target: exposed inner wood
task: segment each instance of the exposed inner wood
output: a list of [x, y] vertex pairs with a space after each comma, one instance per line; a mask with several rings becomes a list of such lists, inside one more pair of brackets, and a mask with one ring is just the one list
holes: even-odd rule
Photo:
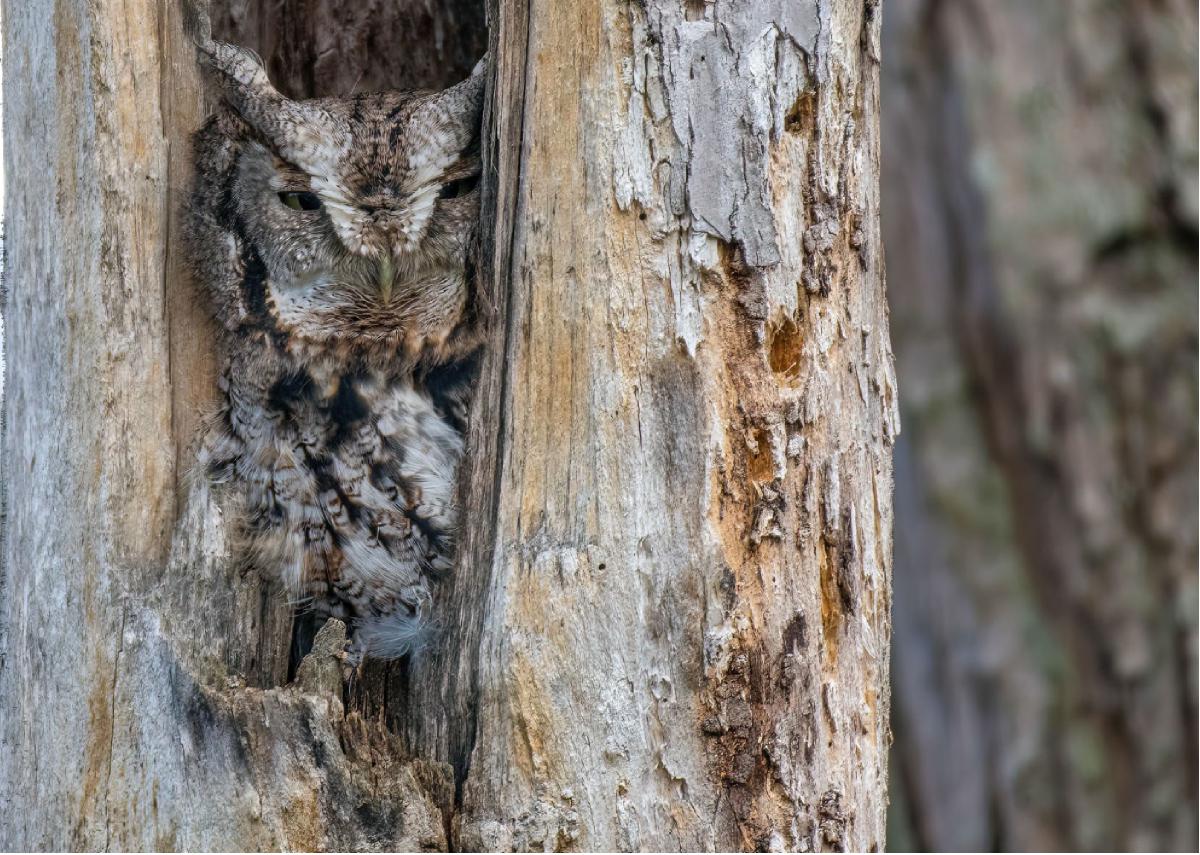
[[[218, 501], [183, 478], [200, 405], [214, 393], [204, 302], [180, 274], [170, 217], [189, 174], [186, 139], [206, 112], [193, 53], [174, 6], [143, 0], [9, 2], [5, 6], [6, 77], [10, 234], [7, 360], [12, 369], [4, 461], [10, 497], [0, 609], [0, 735], [11, 753], [0, 774], [1, 840], [12, 848], [405, 849], [881, 849], [886, 798], [892, 441], [898, 429], [878, 227], [878, 3], [841, 0], [544, 4], [492, 0], [487, 13], [494, 76], [485, 123], [484, 237], [479, 266], [492, 340], [473, 421], [462, 564], [440, 601], [444, 643], [409, 667], [373, 670], [346, 691], [333, 658], [342, 630], [328, 623], [289, 675], [290, 611], [273, 589], [235, 562]], [[467, 18], [444, 19], [445, 41], [404, 42], [403, 14], [302, 3], [222, 8], [217, 31], [259, 48], [293, 94], [343, 94], [359, 86], [405, 85], [432, 71], [456, 80], [476, 56], [450, 35]], [[379, 66], [345, 53], [355, 26], [375, 52], [384, 33], [396, 51], [430, 48], [424, 58], [395, 55]], [[452, 6], [414, 4], [415, 15], [457, 14]]]

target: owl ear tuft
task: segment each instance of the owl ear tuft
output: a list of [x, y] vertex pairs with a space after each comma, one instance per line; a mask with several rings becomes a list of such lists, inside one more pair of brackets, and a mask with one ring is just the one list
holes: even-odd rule
[[210, 40], [198, 43], [204, 64], [215, 73], [215, 77], [223, 92], [240, 109], [241, 102], [249, 103], [255, 100], [277, 102], [286, 100], [271, 84], [265, 70], [264, 63], [256, 53], [249, 49], [222, 42]]
[[486, 83], [486, 76], [489, 66], [490, 56], [486, 53], [477, 62], [472, 71], [468, 79], [473, 80], [478, 79]]
[[468, 78], [435, 95], [414, 114], [414, 119], [419, 118], [432, 127], [441, 127], [449, 132], [454, 146], [460, 150], [468, 146], [478, 132], [487, 81], [488, 59], [486, 54], [476, 65]]
[[338, 140], [335, 124], [325, 111], [311, 104], [297, 102], [287, 98], [277, 91], [270, 81], [261, 58], [250, 49], [209, 39], [197, 43], [203, 59], [225, 98], [244, 120], [271, 141], [278, 153], [296, 166], [314, 175], [326, 173], [331, 165], [330, 145], [336, 145]]
[[447, 90], [447, 93], [457, 93], [456, 97], [461, 97], [463, 105], [469, 105], [471, 112], [481, 113], [488, 78], [489, 58], [486, 53], [476, 64], [468, 78]]

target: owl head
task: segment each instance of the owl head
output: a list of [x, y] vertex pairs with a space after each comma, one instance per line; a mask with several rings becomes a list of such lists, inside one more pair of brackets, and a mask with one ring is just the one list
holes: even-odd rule
[[445, 340], [464, 314], [468, 287], [466, 272], [478, 217], [478, 133], [484, 85], [483, 61], [467, 80], [442, 92], [393, 92], [337, 98], [292, 101], [274, 89], [256, 55], [240, 47], [205, 39], [199, 46], [229, 106], [200, 134], [196, 162], [201, 175], [194, 205], [207, 206], [212, 232], [225, 231], [229, 266], [237, 271], [232, 293], [220, 295], [225, 326], [268, 326], [276, 339], [300, 350], [325, 347], [342, 350], [405, 348], [418, 351]]

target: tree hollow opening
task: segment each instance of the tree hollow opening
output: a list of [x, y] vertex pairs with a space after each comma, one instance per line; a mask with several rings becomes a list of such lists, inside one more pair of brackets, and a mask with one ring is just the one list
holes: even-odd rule
[[[289, 98], [345, 97], [388, 90], [443, 89], [467, 77], [487, 48], [484, 0], [367, 0], [348, 4], [339, 0], [211, 0], [210, 11], [214, 38], [252, 49], [261, 57], [273, 85]], [[345, 701], [365, 717], [383, 720], [393, 731], [402, 732], [411, 671], [407, 660], [393, 663], [367, 662], [361, 674], [345, 688]], [[298, 609], [292, 621], [288, 679], [294, 679], [299, 662], [308, 654], [323, 620]]]

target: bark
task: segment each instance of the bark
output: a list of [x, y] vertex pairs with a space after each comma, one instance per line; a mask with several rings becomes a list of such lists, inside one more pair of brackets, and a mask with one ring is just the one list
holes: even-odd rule
[[186, 480], [199, 412], [214, 395], [212, 340], [205, 301], [178, 261], [178, 204], [190, 180], [188, 137], [206, 113], [194, 52], [175, 3], [5, 3], [5, 123], [7, 244], [5, 489], [7, 501], [0, 608], [0, 818], [0, 843], [10, 849], [409, 849], [446, 846], [445, 813], [454, 792], [449, 766], [409, 758], [396, 734], [344, 703], [339, 677], [327, 673], [339, 629], [332, 625], [294, 681], [288, 682], [293, 619], [280, 591], [231, 561], [221, 511], [201, 485]]
[[[601, 3], [588, 10], [501, 4], [493, 21], [493, 50], [501, 59], [497, 89], [522, 103], [522, 122], [496, 125], [488, 142], [499, 186], [516, 204], [497, 221], [492, 273], [509, 280], [495, 349], [502, 374], [478, 407], [500, 426], [495, 462], [474, 476], [474, 516], [495, 521], [494, 535], [470, 551], [471, 566], [488, 568], [472, 617], [480, 631], [472, 743], [462, 793], [456, 824], [461, 845], [503, 848], [870, 848], [882, 845], [890, 545], [890, 441], [896, 425], [876, 220], [877, 9], [871, 4], [759, 4], [742, 9]], [[423, 728], [452, 734], [457, 722], [437, 720], [450, 706], [443, 692], [416, 705]]]
[[[10, 367], [3, 463], [8, 501], [0, 614], [0, 843], [12, 848], [214, 848], [879, 849], [883, 843], [889, 701], [891, 445], [898, 429], [878, 226], [878, 4], [854, 2], [562, 5], [495, 0], [488, 10], [493, 76], [485, 125], [484, 235], [479, 268], [491, 342], [473, 419], [461, 567], [439, 595], [442, 644], [417, 662], [369, 669], [344, 687], [333, 656], [345, 630], [332, 621], [312, 640], [269, 583], [235, 568], [218, 503], [186, 476], [198, 414], [214, 392], [205, 305], [178, 265], [174, 207], [189, 172], [186, 138], [205, 112], [193, 54], [173, 4], [34, 0], [4, 8], [9, 241], [6, 359]], [[363, 66], [357, 57], [375, 22], [332, 3], [219, 6], [217, 31], [257, 48], [293, 94], [334, 94], [386, 85], [441, 85], [471, 63], [479, 19], [467, 5], [414, 3], [442, 34]], [[402, 15], [380, 10], [385, 32], [398, 33]]]
[[1196, 837], [1196, 154], [1195, 7], [1190, 4], [920, 2], [894, 9], [886, 27], [884, 218], [907, 433], [898, 453], [898, 513], [895, 665], [898, 772], [908, 809], [894, 817], [916, 849], [1187, 849]]

